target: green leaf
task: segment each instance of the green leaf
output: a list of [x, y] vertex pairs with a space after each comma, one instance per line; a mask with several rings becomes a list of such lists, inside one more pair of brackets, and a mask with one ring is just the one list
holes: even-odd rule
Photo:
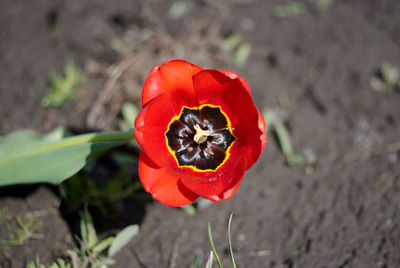
[[231, 239], [231, 223], [233, 215], [233, 213], [232, 212], [229, 218], [228, 225], [228, 239], [229, 249], [229, 253], [230, 257], [231, 265], [232, 268], [236, 268], [236, 266], [233, 254]]
[[240, 68], [244, 67], [247, 62], [249, 56], [251, 52], [251, 45], [248, 43], [242, 43], [238, 48], [235, 54], [234, 60], [234, 64], [238, 67]]
[[121, 112], [123, 117], [123, 121], [120, 124], [120, 128], [125, 131], [126, 130], [133, 129], [134, 127], [134, 122], [139, 112], [139, 109], [133, 104], [128, 102], [123, 104], [122, 110]]
[[63, 103], [76, 97], [76, 93], [75, 89], [83, 80], [83, 76], [80, 69], [76, 66], [72, 60], [67, 62], [65, 69], [65, 76], [59, 74], [55, 72], [50, 72], [50, 86], [45, 95], [42, 99], [41, 103], [42, 107], [54, 107], [62, 105]]
[[98, 243], [97, 245], [93, 247], [93, 252], [98, 253], [102, 252], [104, 250], [110, 246], [114, 239], [114, 238], [115, 237], [111, 236], [107, 238]]
[[88, 211], [86, 205], [81, 215], [80, 227], [82, 240], [87, 251], [91, 251], [94, 246], [96, 245], [97, 241], [97, 237], [96, 230], [95, 230], [91, 216]]
[[242, 41], [242, 37], [240, 35], [236, 34], [232, 34], [225, 39], [225, 40], [227, 44], [227, 48], [230, 52], [234, 50]]
[[190, 12], [191, 8], [192, 10], [192, 5], [190, 2], [184, 1], [175, 1], [177, 2], [173, 2], [168, 12], [168, 16], [173, 19], [178, 19]]
[[286, 128], [283, 123], [276, 123], [275, 128], [276, 133], [281, 147], [282, 151], [285, 156], [292, 155], [293, 153], [293, 149], [290, 136]]
[[190, 268], [199, 268], [203, 261], [203, 254], [201, 250], [196, 250], [196, 254], [195, 261], [191, 264]]
[[268, 132], [270, 130], [274, 123], [274, 116], [275, 116], [273, 111], [271, 110], [266, 110], [268, 111], [264, 111], [263, 115], [265, 122], [267, 126], [267, 128], [266, 132]]
[[274, 9], [274, 14], [276, 17], [285, 18], [289, 18], [297, 16], [303, 14], [307, 11], [307, 7], [305, 3], [297, 1], [294, 1], [287, 4], [276, 6]]
[[[86, 134], [62, 139], [57, 141], [49, 142], [45, 140], [41, 142], [36, 142], [32, 145], [31, 143], [32, 139], [22, 135], [25, 138], [20, 138], [20, 148], [16, 147], [17, 142], [9, 137], [13, 141], [14, 145], [10, 144], [9, 140], [0, 144], [1, 153], [0, 156], [0, 186], [29, 183], [47, 183], [58, 184], [70, 177], [80, 170], [87, 162], [113, 147], [121, 145], [133, 138], [133, 134], [130, 130], [129, 132], [120, 132], [98, 133]], [[2, 151], [8, 147], [12, 148], [8, 151]]]
[[289, 166], [296, 166], [303, 165], [307, 164], [307, 157], [305, 155], [301, 154], [294, 154], [290, 155], [287, 155], [286, 159]]
[[210, 251], [210, 254], [206, 264], [205, 268], [212, 268], [213, 260], [213, 251]]
[[191, 204], [187, 204], [189, 205], [181, 206], [181, 207], [187, 214], [191, 216], [195, 215], [197, 211], [195, 207]]
[[112, 257], [114, 255], [130, 242], [131, 239], [138, 233], [139, 229], [138, 225], [131, 225], [121, 230], [123, 231], [119, 232], [112, 242], [112, 243], [108, 251], [108, 257]]
[[65, 128], [59, 127], [53, 130], [47, 134], [42, 136], [30, 130], [19, 130], [12, 133], [4, 137], [0, 137], [0, 159], [5, 156], [19, 152], [28, 149], [32, 148], [39, 145], [44, 145], [53, 142], [58, 141], [65, 137], [66, 133]]
[[208, 232], [210, 243], [212, 248], [212, 252], [214, 253], [216, 260], [220, 268], [222, 268], [222, 264], [220, 260], [219, 256], [215, 248], [213, 240], [212, 232], [210, 223], [208, 223]]

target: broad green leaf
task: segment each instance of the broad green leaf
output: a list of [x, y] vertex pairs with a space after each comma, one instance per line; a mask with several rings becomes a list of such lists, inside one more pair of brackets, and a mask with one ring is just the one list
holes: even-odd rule
[[28, 149], [35, 147], [35, 146], [47, 144], [53, 142], [58, 141], [65, 137], [66, 133], [65, 128], [59, 127], [46, 134], [42, 136], [30, 130], [20, 130], [13, 132], [8, 135], [4, 137], [0, 137], [0, 159], [5, 156], [19, 152]]
[[119, 232], [112, 242], [112, 243], [108, 251], [108, 257], [112, 257], [114, 255], [130, 242], [131, 239], [138, 233], [139, 229], [138, 225], [131, 225], [121, 230], [123, 231]]
[[0, 143], [1, 154], [0, 161], [0, 186], [31, 183], [47, 183], [58, 184], [70, 177], [80, 170], [87, 162], [109, 149], [113, 147], [121, 145], [133, 138], [133, 134], [130, 130], [129, 132], [120, 132], [98, 133], [80, 135], [51, 142], [37, 142], [34, 146], [29, 144], [29, 140], [20, 143], [21, 149], [16, 149], [14, 144], [9, 151], [3, 151], [10, 143]]

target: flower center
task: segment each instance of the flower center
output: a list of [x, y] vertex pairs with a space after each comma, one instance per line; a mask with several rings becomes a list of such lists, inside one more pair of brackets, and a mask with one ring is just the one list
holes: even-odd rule
[[193, 170], [202, 172], [207, 171], [214, 171], [220, 167], [229, 157], [229, 150], [236, 139], [232, 131], [230, 122], [227, 116], [222, 110], [220, 106], [206, 104], [199, 107], [183, 107], [179, 115], [173, 117], [165, 134], [167, 146], [170, 152], [174, 157], [179, 167], [191, 167]]
[[210, 131], [201, 129], [201, 128], [198, 123], [194, 126], [194, 128], [196, 131], [196, 133], [193, 138], [196, 143], [201, 144], [205, 142], [210, 134], [211, 134]]

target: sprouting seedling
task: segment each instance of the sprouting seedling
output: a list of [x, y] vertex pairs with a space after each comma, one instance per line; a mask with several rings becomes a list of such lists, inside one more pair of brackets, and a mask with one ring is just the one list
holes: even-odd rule
[[[210, 242], [212, 249], [209, 256], [206, 266], [206, 268], [211, 268], [212, 266], [213, 258], [215, 255], [215, 258], [217, 262], [219, 267], [222, 268], [222, 264], [214, 245], [211, 227], [211, 225], [209, 222], [208, 227], [208, 233]], [[228, 241], [230, 260], [231, 264], [231, 268], [237, 268], [234, 258], [231, 240], [231, 225], [233, 214], [234, 213], [231, 213], [228, 222]]]
[[83, 76], [80, 69], [76, 66], [72, 60], [67, 62], [64, 75], [54, 72], [50, 72], [50, 86], [45, 95], [42, 99], [41, 104], [42, 107], [56, 107], [61, 105], [65, 102], [72, 99], [77, 95], [75, 90], [78, 85], [82, 83], [83, 79]]
[[282, 120], [277, 112], [272, 110], [268, 110], [263, 113], [263, 115], [266, 123], [268, 127], [267, 131], [271, 131], [272, 127], [276, 134], [282, 152], [286, 159], [287, 164], [290, 166], [294, 166], [307, 164], [307, 159], [305, 155], [301, 154], [296, 154], [294, 151], [290, 135]]
[[103, 267], [114, 264], [113, 256], [129, 243], [132, 238], [138, 233], [138, 225], [131, 225], [125, 228], [114, 237], [111, 236], [99, 242], [97, 236], [92, 219], [86, 207], [81, 214], [81, 222], [80, 224], [82, 241], [80, 249], [71, 250], [67, 251], [70, 256], [73, 268]]
[[81, 230], [81, 243], [80, 248], [76, 248], [72, 250], [66, 250], [70, 258], [70, 262], [67, 262], [59, 258], [48, 267], [40, 263], [39, 257], [37, 256], [36, 261], [28, 263], [27, 268], [102, 268], [106, 268], [110, 265], [114, 264], [112, 257], [130, 242], [134, 236], [138, 233], [138, 225], [132, 225], [128, 226], [118, 233], [115, 237], [111, 236], [101, 241], [98, 241], [97, 235], [92, 218], [86, 206], [85, 207], [81, 214], [80, 228]]
[[127, 102], [123, 104], [123, 106], [121, 112], [123, 118], [119, 125], [121, 130], [125, 130], [123, 131], [134, 129], [134, 121], [137, 116], [139, 112], [139, 110], [133, 103]]
[[294, 1], [287, 4], [281, 5], [276, 6], [274, 9], [274, 14], [276, 17], [285, 18], [292, 18], [305, 13], [306, 11], [307, 13], [307, 6], [302, 2], [298, 1]]
[[241, 36], [237, 34], [233, 34], [224, 39], [221, 47], [225, 50], [228, 57], [237, 67], [241, 68], [245, 66], [250, 55], [251, 51], [251, 45], [248, 43], [243, 41]]

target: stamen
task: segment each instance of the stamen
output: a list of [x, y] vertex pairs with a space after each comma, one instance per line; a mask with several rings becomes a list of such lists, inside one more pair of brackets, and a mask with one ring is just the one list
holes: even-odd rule
[[208, 136], [211, 134], [210, 131], [201, 129], [199, 125], [197, 123], [194, 127], [195, 131], [196, 129], [196, 133], [194, 137], [195, 138], [193, 138], [196, 143], [200, 144], [206, 141]]
[[211, 149], [207, 147], [207, 149], [206, 147], [204, 151], [209, 154], [212, 155], [214, 154]]

